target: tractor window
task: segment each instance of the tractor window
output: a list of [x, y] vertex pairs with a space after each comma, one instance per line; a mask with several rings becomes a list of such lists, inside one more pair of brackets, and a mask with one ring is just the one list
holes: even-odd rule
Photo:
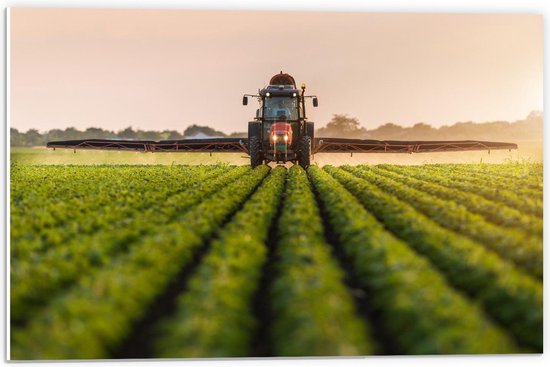
[[286, 120], [298, 120], [298, 99], [291, 97], [265, 97], [264, 114], [265, 119], [277, 119], [282, 117], [286, 117]]

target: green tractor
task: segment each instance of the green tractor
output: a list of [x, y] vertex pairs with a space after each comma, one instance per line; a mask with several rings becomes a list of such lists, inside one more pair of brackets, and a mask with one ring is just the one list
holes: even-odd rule
[[243, 96], [243, 105], [248, 105], [248, 97], [256, 97], [260, 105], [256, 112], [255, 120], [248, 123], [248, 144], [251, 166], [255, 167], [267, 162], [284, 163], [289, 162], [298, 163], [305, 168], [309, 167], [314, 137], [314, 122], [307, 121], [306, 110], [306, 98], [312, 98], [313, 106], [318, 107], [318, 100], [316, 96], [305, 96], [305, 86], [304, 82], [298, 90], [293, 76], [281, 72], [271, 78], [269, 85], [259, 91], [258, 95], [251, 95], [247, 94]]

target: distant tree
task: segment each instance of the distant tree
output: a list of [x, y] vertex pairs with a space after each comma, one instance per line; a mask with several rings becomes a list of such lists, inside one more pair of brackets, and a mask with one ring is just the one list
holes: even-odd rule
[[64, 132], [64, 130], [58, 129], [52, 129], [45, 133], [45, 140], [47, 141], [51, 141], [66, 140], [66, 136]]
[[173, 130], [164, 130], [161, 134], [163, 140], [178, 140], [183, 138], [183, 135], [177, 131]]
[[383, 140], [386, 139], [402, 139], [405, 133], [405, 129], [403, 127], [390, 122], [386, 123], [373, 130], [369, 130], [369, 136], [375, 139]]
[[[351, 118], [344, 114], [335, 114], [326, 127], [318, 129], [316, 135], [322, 137], [367, 138], [386, 140], [458, 140], [469, 139], [501, 141], [538, 140], [543, 139], [543, 111], [531, 111], [524, 119], [512, 122], [502, 121], [495, 121], [482, 123], [462, 122], [435, 128], [425, 123], [418, 123], [411, 127], [406, 128], [393, 123], [387, 123], [368, 131], [361, 126], [357, 118]], [[14, 128], [10, 128], [10, 146], [44, 146], [47, 141], [99, 138], [110, 138], [156, 140], [176, 140], [200, 134], [217, 137], [222, 137], [227, 135], [208, 126], [191, 125], [182, 134], [174, 130], [154, 131], [133, 130], [130, 126], [116, 133], [112, 131], [91, 127], [83, 131], [70, 127], [63, 130], [59, 129], [53, 129], [42, 134], [36, 129], [31, 129], [24, 133]], [[247, 138], [247, 132], [233, 132], [229, 136]]]
[[82, 138], [85, 139], [89, 139], [96, 138], [100, 139], [109, 138], [116, 138], [117, 136], [114, 132], [106, 130], [100, 128], [90, 127], [85, 130], [82, 134]]
[[526, 121], [542, 121], [543, 119], [543, 112], [538, 110], [534, 110], [530, 112], [526, 118]]
[[515, 131], [519, 136], [517, 137], [526, 140], [538, 140], [543, 138], [544, 120], [542, 111], [531, 111], [528, 115], [525, 120], [519, 121], [513, 124], [516, 125]]
[[39, 131], [35, 129], [29, 129], [25, 134], [26, 145], [31, 146], [40, 146], [45, 144], [45, 140], [43, 135], [39, 133]]
[[348, 117], [347, 114], [334, 114], [332, 119], [328, 122], [326, 126], [318, 129], [316, 135], [323, 137], [352, 137], [359, 138], [366, 135], [366, 129], [361, 126], [357, 118]]
[[159, 132], [150, 130], [146, 131], [138, 130], [136, 134], [137, 135], [137, 139], [144, 140], [161, 140], [162, 138], [161, 133]]
[[232, 132], [229, 136], [229, 137], [240, 138], [246, 138], [248, 137], [248, 133], [246, 132]]
[[184, 132], [184, 137], [188, 137], [196, 135], [201, 133], [210, 136], [217, 137], [215, 136], [221, 137], [219, 136], [223, 137], [227, 135], [220, 131], [219, 131], [207, 126], [201, 126], [194, 124], [186, 128]]
[[64, 139], [69, 140], [73, 140], [80, 139], [82, 136], [82, 132], [73, 127], [69, 127], [64, 130]]
[[15, 128], [10, 128], [10, 146], [24, 146], [28, 144], [26, 144], [25, 135], [21, 133]]
[[411, 140], [424, 140], [437, 139], [438, 130], [434, 128], [431, 125], [421, 122], [416, 124], [409, 128], [407, 132]]
[[138, 139], [137, 134], [131, 127], [124, 128], [126, 129], [117, 132], [117, 136], [122, 139]]

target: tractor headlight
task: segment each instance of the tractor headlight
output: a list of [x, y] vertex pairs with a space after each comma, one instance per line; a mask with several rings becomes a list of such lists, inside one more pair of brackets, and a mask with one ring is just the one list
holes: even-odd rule
[[288, 135], [284, 135], [284, 138], [285, 142], [288, 141]]
[[274, 142], [275, 141], [277, 140], [277, 136], [275, 135], [274, 134], [272, 138]]

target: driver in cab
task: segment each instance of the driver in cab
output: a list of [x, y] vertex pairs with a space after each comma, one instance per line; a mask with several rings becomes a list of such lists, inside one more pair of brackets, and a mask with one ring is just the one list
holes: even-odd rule
[[279, 101], [277, 106], [274, 109], [273, 107], [272, 113], [273, 117], [281, 117], [283, 116], [289, 119], [291, 114], [290, 109], [286, 106], [285, 105], [283, 101]]

